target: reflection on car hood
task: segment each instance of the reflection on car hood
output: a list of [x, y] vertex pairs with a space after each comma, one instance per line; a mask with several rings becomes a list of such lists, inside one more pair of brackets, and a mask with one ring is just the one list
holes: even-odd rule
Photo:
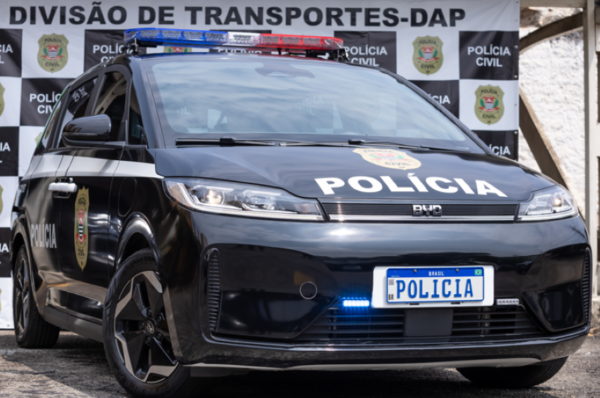
[[204, 147], [162, 149], [157, 151], [156, 161], [157, 173], [166, 177], [199, 177], [263, 185], [282, 188], [300, 197], [323, 198], [366, 199], [476, 200], [511, 201], [528, 199], [532, 191], [555, 185], [551, 180], [510, 160], [489, 155], [454, 152], [415, 151], [385, 147], [356, 148], [352, 147], [223, 147], [208, 146]]

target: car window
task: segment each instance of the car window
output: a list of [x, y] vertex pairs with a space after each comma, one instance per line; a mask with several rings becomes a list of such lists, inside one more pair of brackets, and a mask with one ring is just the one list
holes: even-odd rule
[[176, 139], [193, 136], [214, 137], [229, 136], [233, 134], [237, 137], [291, 140], [298, 139], [346, 142], [350, 139], [383, 140], [412, 145], [438, 146], [484, 153], [483, 149], [451, 119], [411, 88], [395, 77], [377, 70], [324, 61], [266, 57], [249, 59], [197, 57], [192, 56], [183, 60], [178, 58], [149, 60], [147, 69], [167, 145], [173, 145]]
[[128, 143], [134, 145], [140, 145], [147, 144], [145, 133], [143, 126], [140, 108], [135, 89], [136, 88], [132, 87], [131, 94], [130, 104], [129, 123], [129, 127], [128, 131], [129, 135], [128, 139]]
[[70, 122], [75, 119], [80, 118], [85, 116], [86, 109], [88, 105], [92, 91], [97, 80], [96, 77], [86, 82], [74, 89], [70, 91], [67, 104], [61, 124], [60, 128], [57, 133], [58, 139], [56, 142], [56, 146], [60, 147], [64, 147], [64, 144], [61, 139], [63, 128]]
[[93, 112], [94, 115], [105, 114], [111, 119], [111, 129], [110, 140], [115, 141], [119, 139], [122, 119], [125, 113], [125, 109], [127, 86], [127, 81], [124, 75], [119, 72], [112, 72], [106, 74], [100, 93]]
[[60, 114], [62, 105], [65, 102], [64, 95], [68, 88], [61, 95], [52, 112], [48, 120], [44, 129], [36, 140], [37, 142], [37, 147], [35, 153], [36, 155], [49, 147], [53, 140], [53, 138], [56, 134], [52, 134], [53, 128], [56, 124]]

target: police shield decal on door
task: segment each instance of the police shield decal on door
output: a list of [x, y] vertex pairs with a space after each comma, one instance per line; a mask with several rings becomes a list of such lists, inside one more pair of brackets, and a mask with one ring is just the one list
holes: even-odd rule
[[83, 188], [78, 191], [75, 203], [75, 229], [74, 234], [75, 252], [78, 264], [82, 271], [83, 271], [87, 263], [88, 253], [88, 220], [89, 198], [89, 189]]

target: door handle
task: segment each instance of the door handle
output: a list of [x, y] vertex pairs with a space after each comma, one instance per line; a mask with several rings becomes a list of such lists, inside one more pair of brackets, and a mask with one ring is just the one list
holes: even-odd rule
[[50, 183], [48, 189], [49, 191], [60, 192], [69, 193], [73, 193], [77, 192], [78, 188], [76, 184], [75, 183], [57, 182], [53, 182], [55, 183]]

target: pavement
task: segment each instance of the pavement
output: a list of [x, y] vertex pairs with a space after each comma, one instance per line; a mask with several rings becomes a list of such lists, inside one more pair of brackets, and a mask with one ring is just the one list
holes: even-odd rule
[[[437, 397], [516, 397], [541, 398], [562, 397], [567, 398], [600, 397], [600, 333], [588, 337], [579, 351], [571, 357], [561, 371], [551, 380], [537, 387], [517, 390], [497, 389], [484, 389], [474, 386], [453, 369], [440, 369], [409, 371], [337, 372], [253, 372], [246, 375], [218, 379], [215, 387], [207, 397], [222, 398], [256, 397], [267, 398], [320, 398]], [[51, 349], [21, 349], [16, 344], [13, 331], [1, 330], [0, 335], [0, 397], [123, 397], [127, 396], [110, 374], [102, 344], [71, 333], [62, 332], [57, 344]]]

